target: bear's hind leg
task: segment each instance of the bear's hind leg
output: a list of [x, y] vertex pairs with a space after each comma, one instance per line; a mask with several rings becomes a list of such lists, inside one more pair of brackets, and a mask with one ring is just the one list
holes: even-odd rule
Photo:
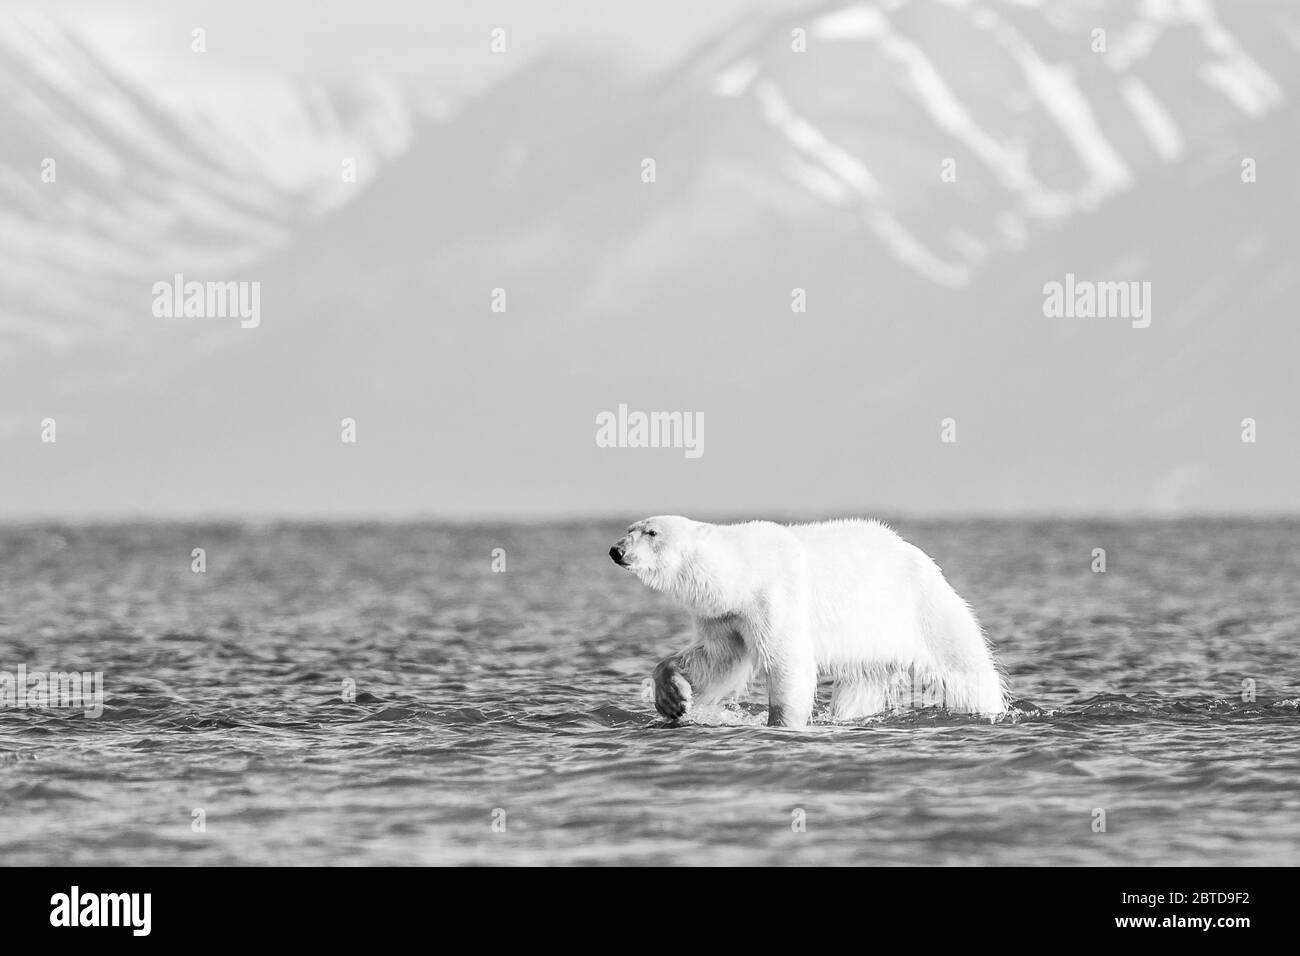
[[881, 713], [891, 708], [890, 686], [883, 675], [856, 674], [839, 677], [833, 682], [831, 700], [831, 718], [836, 721], [853, 721]]

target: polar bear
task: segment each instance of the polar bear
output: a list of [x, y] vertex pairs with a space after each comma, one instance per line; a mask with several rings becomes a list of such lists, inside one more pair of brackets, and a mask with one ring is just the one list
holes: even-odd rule
[[976, 618], [929, 556], [877, 521], [853, 519], [791, 525], [757, 521], [726, 526], [676, 516], [656, 516], [635, 522], [610, 550], [610, 557], [652, 589], [671, 595], [693, 615], [698, 637], [684, 650], [660, 662], [654, 672], [656, 708], [673, 720], [686, 714], [694, 701], [711, 704], [744, 690], [755, 673], [765, 673], [769, 699], [768, 725], [800, 727], [811, 718], [819, 674], [832, 677], [831, 718], [852, 720], [911, 703], [932, 703], [969, 713], [998, 714], [1007, 710], [1007, 690]]

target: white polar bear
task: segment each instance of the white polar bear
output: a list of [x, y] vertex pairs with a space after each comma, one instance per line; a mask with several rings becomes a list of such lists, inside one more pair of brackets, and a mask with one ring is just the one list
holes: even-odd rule
[[719, 526], [676, 516], [658, 516], [636, 522], [610, 550], [611, 558], [650, 587], [676, 598], [694, 616], [698, 637], [689, 647], [658, 664], [654, 677], [657, 710], [669, 719], [685, 715], [693, 701], [712, 703], [744, 690], [757, 670], [766, 673], [769, 698], [769, 725], [804, 726], [812, 715], [819, 673], [832, 676], [831, 717], [837, 720], [854, 719], [910, 703], [939, 704], [965, 713], [996, 714], [1007, 710], [1006, 688], [976, 618], [930, 557], [875, 520], [845, 520], [787, 526], [761, 521]]

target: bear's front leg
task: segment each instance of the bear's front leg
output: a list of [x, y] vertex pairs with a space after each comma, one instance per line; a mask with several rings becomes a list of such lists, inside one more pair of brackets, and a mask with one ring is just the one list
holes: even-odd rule
[[669, 719], [677, 719], [685, 715], [689, 709], [693, 697], [691, 685], [680, 669], [678, 658], [668, 658], [658, 664], [653, 673], [656, 708], [661, 715]]
[[817, 681], [816, 666], [810, 643], [793, 641], [779, 655], [775, 655], [768, 661], [767, 676], [769, 703], [768, 726], [803, 727], [810, 721], [815, 701]]
[[713, 704], [745, 688], [753, 671], [753, 660], [732, 620], [725, 618], [702, 618], [696, 620], [697, 639], [683, 651], [662, 661], [654, 670], [655, 701], [657, 710], [668, 719], [678, 719], [687, 713], [696, 699], [705, 704]]

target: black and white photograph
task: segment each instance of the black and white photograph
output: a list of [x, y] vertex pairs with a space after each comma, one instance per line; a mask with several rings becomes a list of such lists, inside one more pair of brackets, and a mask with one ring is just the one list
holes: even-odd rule
[[[1106, 870], [1132, 882], [1081, 913], [1116, 937], [1172, 939], [1162, 926], [1241, 946], [1261, 924], [1231, 870], [1300, 864], [1300, 6], [1292, 0], [222, 0], [15, 0], [0, 6], [0, 866], [75, 874], [24, 920], [127, 937], [150, 935], [148, 900], [116, 889], [112, 875], [240, 870], [306, 888], [317, 868], [375, 873], [422, 867], [794, 867], [979, 869]], [[1141, 871], [1198, 868], [1148, 894]]]

